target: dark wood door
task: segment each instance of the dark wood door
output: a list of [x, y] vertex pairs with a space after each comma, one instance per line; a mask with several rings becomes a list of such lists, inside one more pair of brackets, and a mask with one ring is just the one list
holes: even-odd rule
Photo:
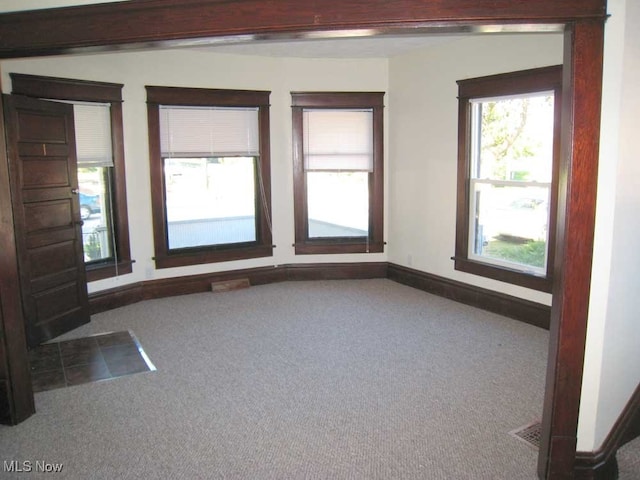
[[33, 346], [59, 335], [89, 321], [89, 314], [78, 193], [77, 166], [73, 117], [73, 107], [67, 104], [38, 100], [7, 94], [4, 104], [12, 200], [22, 299], [28, 345]]

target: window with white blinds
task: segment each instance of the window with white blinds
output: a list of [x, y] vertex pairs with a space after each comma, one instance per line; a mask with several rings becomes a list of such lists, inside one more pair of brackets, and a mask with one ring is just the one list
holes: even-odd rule
[[149, 126], [150, 168], [156, 269], [271, 256], [273, 252], [270, 207], [269, 92], [264, 91], [146, 86]]
[[304, 143], [303, 147], [304, 167], [306, 171], [366, 171], [371, 172], [373, 168], [373, 112], [369, 109], [364, 110], [332, 109], [305, 109], [303, 113], [303, 121]]
[[259, 133], [258, 108], [212, 107], [160, 106], [160, 138], [161, 154], [163, 158], [175, 158], [253, 156], [259, 156]]
[[73, 103], [76, 141], [76, 146], [78, 166], [83, 167], [114, 167], [112, 145], [111, 118], [110, 105], [98, 103]]
[[295, 254], [379, 253], [384, 251], [383, 228], [383, 198], [384, 194], [383, 167], [383, 126], [384, 92], [291, 92], [292, 110], [295, 240]]

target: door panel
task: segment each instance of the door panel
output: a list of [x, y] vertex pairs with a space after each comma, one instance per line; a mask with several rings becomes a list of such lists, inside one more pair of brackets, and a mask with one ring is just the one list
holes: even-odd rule
[[89, 321], [88, 301], [78, 196], [77, 170], [73, 124], [73, 106], [66, 104], [36, 100], [18, 96], [5, 96], [4, 104], [7, 127], [7, 143], [20, 277], [28, 346], [34, 346]]
[[21, 142], [33, 142], [37, 144], [48, 143], [58, 143], [67, 145], [68, 123], [64, 117], [60, 117], [56, 115], [47, 115], [47, 112], [31, 112], [22, 110], [17, 117], [18, 134]]
[[49, 186], [50, 187], [63, 186], [67, 186], [69, 176], [67, 159], [63, 157], [52, 157], [45, 160], [35, 157], [23, 157], [22, 170], [22, 188]]

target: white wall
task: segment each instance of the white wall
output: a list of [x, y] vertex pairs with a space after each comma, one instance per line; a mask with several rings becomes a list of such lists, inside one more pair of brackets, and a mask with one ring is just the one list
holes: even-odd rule
[[[292, 153], [290, 91], [388, 91], [388, 61], [384, 59], [360, 59], [356, 60], [273, 58], [227, 55], [204, 51], [168, 50], [154, 52], [105, 54], [2, 61], [4, 92], [10, 92], [9, 72], [14, 72], [101, 81], [123, 83], [123, 113], [128, 202], [132, 257], [135, 261], [132, 274], [91, 283], [88, 288], [90, 292], [138, 281], [243, 268], [293, 263], [365, 261], [387, 261], [387, 254], [317, 255], [294, 256]], [[146, 99], [145, 85], [271, 90], [271, 151], [273, 228], [275, 248], [273, 257], [158, 270], [154, 267], [150, 195]]]
[[561, 64], [563, 39], [560, 34], [508, 35], [474, 36], [396, 57], [390, 60], [389, 86], [390, 90], [390, 165], [389, 192], [390, 196], [389, 261], [398, 264], [456, 280], [550, 305], [551, 295], [456, 271], [451, 258], [454, 254], [455, 240], [458, 108], [457, 99], [457, 80], [530, 68]]
[[611, 15], [606, 24], [603, 107], [595, 245], [587, 342], [578, 436], [578, 449], [584, 451], [596, 450], [601, 446], [640, 380], [640, 331], [638, 317], [640, 310], [640, 296], [637, 291], [640, 284], [640, 250], [637, 243], [640, 238], [640, 164], [637, 151], [638, 126], [637, 117], [640, 107], [640, 32], [637, 27], [640, 17], [640, 4], [635, 0], [609, 0], [608, 11]]

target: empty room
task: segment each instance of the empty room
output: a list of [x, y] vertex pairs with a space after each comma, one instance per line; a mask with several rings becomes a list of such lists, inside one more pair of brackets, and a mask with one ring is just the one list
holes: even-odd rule
[[3, 110], [0, 179], [1, 256], [0, 301], [0, 445], [2, 478], [56, 472], [62, 478], [550, 478], [637, 478], [640, 473], [640, 337], [634, 320], [637, 307], [638, 168], [633, 151], [640, 39], [633, 26], [640, 18], [640, 7], [631, 0], [503, 2], [499, 12], [490, 1], [293, 2], [129, 0], [125, 1], [0, 2], [0, 63]]

